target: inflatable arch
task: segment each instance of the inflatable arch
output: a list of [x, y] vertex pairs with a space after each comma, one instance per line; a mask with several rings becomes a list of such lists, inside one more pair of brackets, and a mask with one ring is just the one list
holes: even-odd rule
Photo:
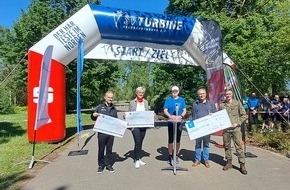
[[[45, 50], [49, 45], [53, 45], [53, 49], [48, 98], [48, 111], [52, 122], [38, 129], [36, 142], [55, 142], [63, 140], [65, 136], [65, 66], [75, 59], [77, 55], [78, 39], [83, 39], [84, 44], [85, 58], [90, 59], [105, 59], [126, 60], [182, 64], [201, 66], [208, 71], [207, 66], [211, 65], [211, 71], [217, 71], [214, 75], [219, 77], [215, 80], [223, 80], [222, 69], [221, 37], [219, 27], [217, 23], [213, 21], [205, 21], [195, 18], [156, 14], [128, 10], [124, 10], [94, 5], [86, 5], [75, 14], [55, 29], [40, 41], [29, 49], [28, 61], [28, 139], [32, 143], [38, 96], [40, 71], [42, 58]], [[211, 72], [208, 77], [213, 73]]]

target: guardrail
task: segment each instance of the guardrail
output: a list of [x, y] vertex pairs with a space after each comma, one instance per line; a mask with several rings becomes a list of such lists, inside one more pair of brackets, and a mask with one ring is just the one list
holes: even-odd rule
[[[118, 111], [127, 111], [129, 106], [129, 102], [127, 103], [116, 103], [115, 106], [116, 107]], [[90, 113], [94, 111], [95, 109], [93, 108], [89, 108], [91, 109], [81, 109], [81, 112], [84, 113]], [[75, 113], [78, 111], [76, 110], [69, 110], [69, 113]]]

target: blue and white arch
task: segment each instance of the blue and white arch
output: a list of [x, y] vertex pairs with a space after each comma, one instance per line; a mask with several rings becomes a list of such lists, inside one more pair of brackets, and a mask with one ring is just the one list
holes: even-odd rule
[[[29, 130], [35, 117], [36, 104], [33, 100], [37, 99], [35, 91], [39, 84], [39, 72], [38, 72], [43, 54], [48, 45], [53, 45], [52, 61], [52, 69], [50, 87], [53, 99], [49, 104], [50, 115], [52, 122], [46, 127], [42, 127], [40, 133], [47, 133], [50, 126], [64, 127], [65, 116], [58, 116], [65, 113], [65, 106], [60, 106], [60, 104], [65, 104], [64, 66], [68, 64], [76, 58], [78, 42], [80, 38], [84, 41], [84, 46], [85, 58], [90, 59], [100, 59], [127, 60], [166, 63], [182, 64], [200, 66], [207, 70], [209, 66], [213, 72], [220, 71], [222, 63], [221, 37], [218, 24], [214, 21], [206, 22], [193, 17], [185, 17], [150, 13], [106, 7], [94, 5], [86, 5], [80, 10], [51, 32], [40, 41], [29, 49], [28, 80], [28, 112], [29, 110], [28, 125]], [[60, 134], [50, 140], [46, 140], [46, 137], [40, 137], [39, 141], [57, 141], [62, 138], [63, 134]], [[60, 112], [54, 111], [59, 109], [64, 110]], [[30, 141], [33, 136], [29, 136]]]

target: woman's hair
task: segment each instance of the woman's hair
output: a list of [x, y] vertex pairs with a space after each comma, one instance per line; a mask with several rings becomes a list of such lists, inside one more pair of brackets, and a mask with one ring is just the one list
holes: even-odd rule
[[145, 93], [146, 89], [147, 88], [141, 87], [137, 87], [135, 93], [136, 91], [136, 93], [140, 91]]

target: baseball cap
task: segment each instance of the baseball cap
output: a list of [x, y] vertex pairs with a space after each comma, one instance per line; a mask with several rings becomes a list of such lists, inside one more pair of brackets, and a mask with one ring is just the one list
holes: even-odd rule
[[179, 91], [179, 87], [175, 86], [173, 86], [172, 89], [172, 91], [176, 90]]

